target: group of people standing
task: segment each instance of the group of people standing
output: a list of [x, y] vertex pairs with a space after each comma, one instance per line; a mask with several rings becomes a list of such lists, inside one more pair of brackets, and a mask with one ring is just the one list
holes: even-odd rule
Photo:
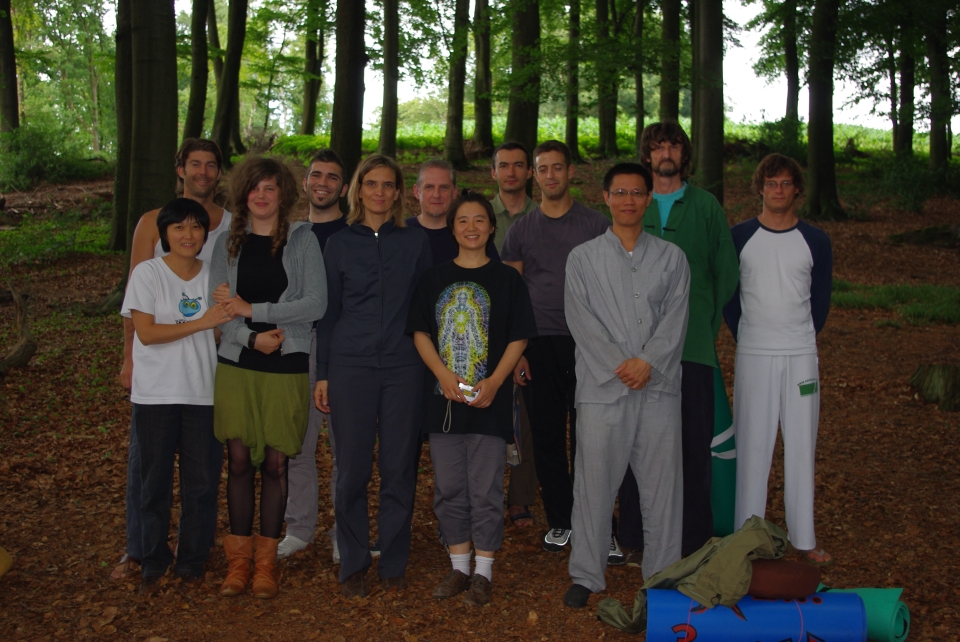
[[[679, 124], [653, 124], [643, 132], [641, 163], [618, 163], [604, 176], [603, 193], [611, 218], [574, 200], [570, 186], [576, 172], [567, 146], [547, 140], [531, 152], [510, 141], [495, 149], [491, 171], [499, 190], [492, 202], [470, 189], [458, 193], [455, 170], [441, 160], [424, 163], [412, 190], [421, 212], [407, 219], [403, 173], [393, 159], [378, 155], [365, 157], [348, 183], [339, 158], [330, 150], [317, 151], [300, 186], [287, 166], [272, 158], [247, 158], [230, 174], [229, 213], [213, 202], [223, 160], [213, 142], [189, 138], [176, 156], [184, 196], [142, 217], [134, 235], [130, 279], [123, 307], [125, 344], [122, 380], [133, 401], [127, 487], [127, 550], [113, 577], [141, 572], [140, 593], [150, 596], [171, 564], [183, 587], [200, 580], [216, 533], [217, 500], [225, 443], [228, 456], [227, 495], [230, 533], [222, 538], [229, 569], [219, 593], [273, 598], [281, 586], [278, 561], [306, 547], [316, 536], [319, 486], [315, 453], [324, 422], [332, 450], [333, 553], [344, 597], [367, 596], [374, 557], [383, 590], [404, 591], [419, 458], [427, 439], [434, 472], [434, 508], [452, 568], [432, 593], [439, 600], [463, 594], [466, 604], [483, 605], [491, 600], [494, 555], [503, 542], [504, 510], [517, 526], [530, 527], [538, 487], [548, 522], [542, 548], [553, 552], [572, 546], [567, 606], [580, 607], [605, 586], [605, 566], [636, 561], [646, 578], [702, 546], [714, 534], [710, 502], [716, 336], [724, 315], [738, 343], [734, 413], [738, 436], [737, 525], [766, 509], [767, 478], [779, 420], [785, 437], [787, 520], [793, 544], [813, 563], [831, 563], [813, 535], [813, 466], [819, 399], [815, 340], [829, 309], [831, 258], [827, 235], [795, 218], [795, 199], [804, 189], [799, 166], [776, 154], [761, 161], [754, 183], [764, 205], [761, 215], [730, 230], [717, 200], [688, 182], [691, 144]], [[177, 551], [167, 545], [175, 454], [179, 454], [181, 509]], [[375, 455], [380, 475], [377, 540], [371, 543], [367, 491]], [[301, 188], [310, 202], [307, 222], [290, 220]], [[259, 534], [253, 535], [256, 469], [261, 476]], [[541, 188], [540, 204], [526, 194], [532, 176]], [[511, 468], [509, 493], [503, 492], [507, 462]], [[345, 217], [338, 207], [344, 195], [350, 207]]]

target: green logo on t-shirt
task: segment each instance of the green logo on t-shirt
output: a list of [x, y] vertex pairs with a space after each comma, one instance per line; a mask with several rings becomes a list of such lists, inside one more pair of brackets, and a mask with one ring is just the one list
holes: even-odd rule
[[818, 379], [810, 379], [805, 381], [798, 384], [801, 397], [811, 396], [818, 392]]

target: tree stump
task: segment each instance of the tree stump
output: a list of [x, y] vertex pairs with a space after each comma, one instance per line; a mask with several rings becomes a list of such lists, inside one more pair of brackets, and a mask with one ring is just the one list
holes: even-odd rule
[[8, 283], [8, 287], [14, 303], [18, 333], [18, 340], [9, 354], [0, 361], [0, 376], [4, 376], [9, 369], [26, 365], [35, 353], [38, 346], [28, 328], [27, 309], [22, 296], [13, 287], [12, 283]]
[[911, 378], [909, 383], [916, 389], [924, 400], [931, 403], [938, 402], [938, 408], [942, 411], [960, 411], [960, 366], [941, 364], [921, 365]]

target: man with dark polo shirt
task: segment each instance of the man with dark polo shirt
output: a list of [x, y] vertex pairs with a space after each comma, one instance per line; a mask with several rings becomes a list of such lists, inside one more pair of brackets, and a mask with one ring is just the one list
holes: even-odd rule
[[[498, 186], [498, 194], [490, 201], [497, 219], [494, 242], [497, 250], [501, 252], [507, 230], [516, 222], [536, 208], [538, 204], [526, 194], [526, 186], [532, 175], [528, 149], [520, 143], [513, 141], [506, 141], [494, 149], [491, 174]], [[532, 526], [534, 522], [529, 506], [535, 503], [538, 489], [530, 424], [523, 397], [514, 385], [518, 411], [520, 464], [510, 468], [508, 491], [507, 495], [508, 515], [514, 525], [522, 528]]]
[[[453, 201], [458, 195], [455, 170], [450, 164], [442, 160], [437, 159], [427, 161], [421, 165], [413, 191], [414, 196], [420, 203], [420, 215], [406, 219], [407, 226], [421, 229], [426, 233], [431, 245], [434, 266], [453, 260], [459, 253], [459, 247], [446, 225], [446, 215]], [[487, 253], [490, 258], [499, 261], [500, 257], [495, 248], [491, 247]]]
[[[564, 283], [567, 256], [573, 248], [604, 233], [611, 223], [599, 212], [576, 202], [570, 194], [569, 185], [575, 171], [567, 145], [551, 139], [534, 149], [534, 173], [543, 195], [541, 205], [509, 227], [503, 246], [503, 261], [521, 272], [530, 293], [540, 338], [531, 340], [514, 373], [514, 381], [523, 388], [532, 428], [536, 469], [549, 528], [543, 539], [544, 550], [561, 551], [569, 543], [573, 500], [574, 453], [576, 448], [575, 375], [575, 345], [567, 325], [564, 312]], [[571, 456], [568, 462], [566, 428], [569, 415]]]

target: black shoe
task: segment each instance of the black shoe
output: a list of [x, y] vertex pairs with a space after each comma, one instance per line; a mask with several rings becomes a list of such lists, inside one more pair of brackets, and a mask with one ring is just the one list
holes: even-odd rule
[[151, 597], [157, 593], [160, 589], [159, 582], [161, 576], [156, 575], [144, 576], [138, 589], [138, 595], [145, 597]]
[[563, 599], [565, 605], [572, 608], [582, 608], [586, 606], [592, 591], [584, 586], [578, 584], [574, 584], [565, 592]]

